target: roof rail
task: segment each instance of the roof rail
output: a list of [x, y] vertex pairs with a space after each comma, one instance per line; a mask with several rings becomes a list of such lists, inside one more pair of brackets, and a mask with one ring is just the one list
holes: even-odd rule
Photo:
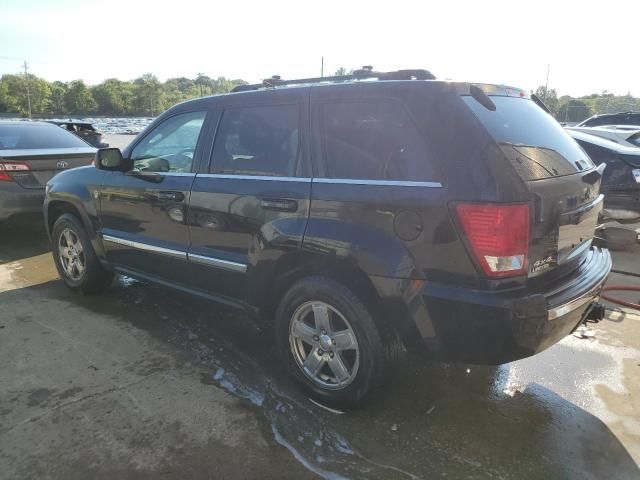
[[344, 75], [296, 79], [286, 80], [282, 80], [280, 76], [276, 75], [264, 80], [259, 84], [239, 85], [233, 88], [230, 92], [239, 92], [257, 90], [263, 88], [270, 88], [288, 85], [328, 82], [343, 82], [357, 80], [371, 79], [375, 78], [379, 80], [432, 80], [436, 78], [432, 73], [427, 70], [421, 69], [409, 69], [386, 72], [380, 72], [374, 71], [372, 66], [363, 66], [361, 69], [355, 70], [350, 74]]

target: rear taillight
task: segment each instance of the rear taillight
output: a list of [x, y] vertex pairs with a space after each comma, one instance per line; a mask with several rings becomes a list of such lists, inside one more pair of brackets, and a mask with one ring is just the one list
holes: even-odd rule
[[14, 181], [10, 173], [15, 172], [19, 172], [28, 171], [31, 169], [27, 164], [19, 162], [0, 162], [0, 181]]
[[510, 205], [467, 203], [458, 203], [455, 208], [459, 220], [476, 261], [487, 277], [496, 278], [525, 274], [527, 270], [530, 221], [529, 204]]

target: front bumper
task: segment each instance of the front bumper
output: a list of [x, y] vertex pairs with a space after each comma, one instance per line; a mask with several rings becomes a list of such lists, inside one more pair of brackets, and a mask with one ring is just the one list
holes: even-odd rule
[[[482, 364], [500, 364], [533, 355], [553, 345], [577, 328], [599, 298], [600, 291], [612, 267], [611, 257], [608, 250], [592, 247], [578, 269], [568, 276], [541, 291], [525, 291], [521, 289], [505, 292], [481, 291], [463, 287], [427, 283], [413, 295], [409, 294], [410, 286], [403, 292], [402, 311], [398, 310], [399, 305], [396, 301], [393, 317], [398, 318], [408, 318], [408, 322], [396, 322], [401, 337], [408, 343], [417, 343], [425, 346], [432, 355], [442, 360]], [[389, 289], [391, 285], [381, 286], [380, 282], [390, 282], [380, 278], [376, 286]]]
[[12, 182], [0, 182], [0, 220], [5, 220], [12, 216], [17, 214], [36, 213], [41, 213], [43, 206], [45, 192], [44, 188], [40, 189], [26, 189]]

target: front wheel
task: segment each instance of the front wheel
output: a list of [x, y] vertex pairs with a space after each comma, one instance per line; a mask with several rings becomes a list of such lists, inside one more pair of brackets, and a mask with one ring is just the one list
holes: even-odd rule
[[70, 289], [81, 291], [87, 294], [97, 293], [107, 288], [113, 279], [113, 273], [106, 271], [100, 263], [85, 231], [79, 220], [74, 215], [64, 214], [57, 219], [53, 225], [51, 237], [53, 258], [60, 277]]
[[284, 296], [276, 314], [276, 332], [279, 349], [290, 371], [296, 379], [315, 400], [327, 406], [344, 409], [354, 407], [364, 399], [378, 383], [384, 360], [383, 348], [379, 333], [371, 315], [360, 299], [345, 286], [326, 277], [309, 277], [293, 285]]

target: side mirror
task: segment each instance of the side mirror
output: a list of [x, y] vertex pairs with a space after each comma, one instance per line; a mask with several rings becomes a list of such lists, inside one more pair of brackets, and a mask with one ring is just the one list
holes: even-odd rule
[[96, 152], [95, 161], [95, 166], [100, 169], [105, 170], [123, 170], [125, 163], [120, 149], [116, 148], [103, 148], [105, 149], [100, 149]]

